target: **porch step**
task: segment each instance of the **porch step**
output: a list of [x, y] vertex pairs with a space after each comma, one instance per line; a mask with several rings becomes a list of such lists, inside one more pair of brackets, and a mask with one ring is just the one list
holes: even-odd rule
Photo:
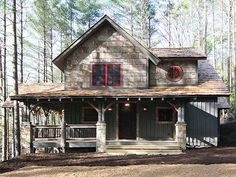
[[123, 145], [121, 146], [128, 145], [147, 145], [151, 146], [149, 145], [162, 146], [177, 146], [177, 142], [175, 141], [152, 141], [138, 140], [140, 141], [134, 140], [117, 140], [119, 141], [113, 140], [108, 140], [107, 143], [108, 146], [119, 145]]
[[168, 154], [172, 155], [177, 154], [181, 154], [182, 152], [179, 146], [175, 145], [168, 145], [163, 146], [153, 145], [109, 145], [107, 146], [106, 147], [106, 152], [110, 154], [147, 154], [161, 154], [165, 155]]

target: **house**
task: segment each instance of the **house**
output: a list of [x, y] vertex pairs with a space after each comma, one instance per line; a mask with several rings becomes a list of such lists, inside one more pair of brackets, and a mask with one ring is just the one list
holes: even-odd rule
[[[218, 98], [230, 96], [228, 90], [213, 68], [207, 61], [206, 55], [193, 48], [157, 48], [149, 49], [143, 46], [112, 20], [107, 16], [105, 16], [54, 59], [54, 63], [64, 74], [65, 83], [59, 84], [50, 83], [40, 84], [21, 84], [18, 95], [12, 95], [10, 100], [17, 100], [24, 103], [22, 130], [22, 146], [31, 150], [40, 147], [57, 147], [66, 150], [70, 148], [84, 148], [95, 147], [97, 152], [147, 154], [173, 154], [180, 153], [188, 147], [218, 146], [219, 131]], [[62, 125], [32, 125], [30, 112], [39, 106], [44, 110], [60, 110], [62, 117]]]

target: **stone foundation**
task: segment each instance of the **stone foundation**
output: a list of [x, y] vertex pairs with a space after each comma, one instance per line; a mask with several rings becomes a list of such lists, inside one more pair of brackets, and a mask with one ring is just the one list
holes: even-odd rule
[[31, 123], [27, 122], [23, 122], [21, 125], [21, 148], [22, 154], [31, 153], [32, 149], [32, 127]]
[[96, 127], [96, 151], [99, 152], [105, 152], [106, 138], [106, 123], [102, 122], [97, 122]]
[[175, 124], [176, 128], [176, 139], [178, 144], [182, 150], [186, 150], [186, 123], [184, 122], [178, 122]]

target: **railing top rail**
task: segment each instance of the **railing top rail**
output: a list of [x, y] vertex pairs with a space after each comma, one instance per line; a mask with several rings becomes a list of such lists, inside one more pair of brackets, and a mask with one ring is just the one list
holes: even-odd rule
[[[96, 128], [96, 125], [94, 124], [68, 124], [65, 126], [72, 128]], [[61, 125], [35, 125], [32, 127], [37, 128], [56, 128], [54, 129], [58, 128], [61, 128]]]
[[37, 125], [35, 126], [32, 127], [39, 128], [61, 128], [61, 125]]
[[94, 124], [68, 124], [67, 127], [76, 128], [96, 128], [96, 125]]

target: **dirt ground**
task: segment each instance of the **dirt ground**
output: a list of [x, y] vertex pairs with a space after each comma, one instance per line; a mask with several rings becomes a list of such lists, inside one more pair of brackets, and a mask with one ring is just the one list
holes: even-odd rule
[[207, 176], [214, 177], [236, 177], [236, 164], [218, 164], [204, 165], [188, 164], [166, 165], [155, 165], [141, 165], [119, 166], [99, 166], [92, 167], [74, 166], [52, 167], [33, 166], [25, 167], [19, 170], [5, 173], [0, 176], [11, 177], [31, 177], [35, 176], [40, 177], [55, 177], [53, 176], [60, 177], [128, 177], [126, 176], [135, 177], [191, 177], [209, 177]]
[[48, 154], [35, 154], [25, 155], [9, 160], [10, 161], [0, 163], [0, 176], [15, 176], [19, 177], [21, 176], [25, 177], [38, 176], [55, 176], [60, 177], [67, 176], [65, 177], [74, 176], [86, 176], [90, 177], [94, 176], [98, 177], [107, 176], [146, 176], [144, 177], [161, 176], [167, 177], [176, 176], [174, 177], [183, 176], [190, 177], [199, 176], [236, 176], [236, 147], [228, 148], [188, 149], [185, 154], [168, 156], [138, 156], [134, 155], [124, 156], [109, 156], [105, 154], [87, 153]]

